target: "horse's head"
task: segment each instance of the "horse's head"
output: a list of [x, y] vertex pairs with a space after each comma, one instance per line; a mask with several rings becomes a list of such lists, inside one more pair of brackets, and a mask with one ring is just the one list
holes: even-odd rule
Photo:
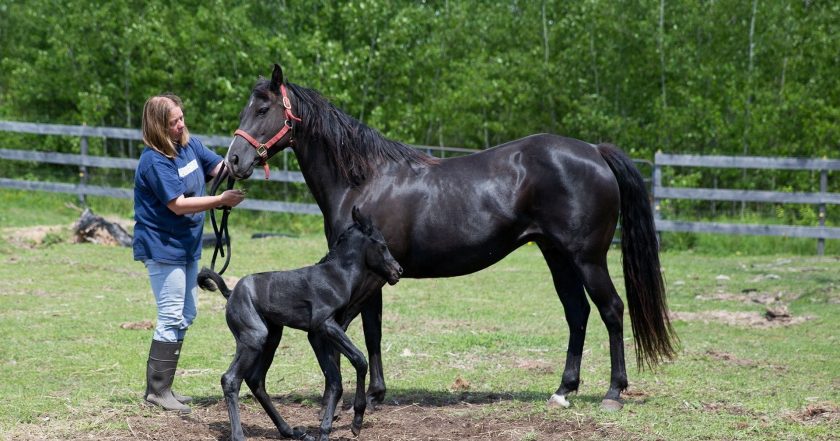
[[366, 266], [385, 280], [391, 285], [397, 284], [403, 271], [399, 263], [395, 260], [386, 244], [382, 233], [374, 226], [369, 217], [362, 215], [358, 208], [354, 206], [352, 212], [352, 216], [354, 223], [347, 231], [347, 245], [363, 253]]
[[226, 162], [232, 176], [236, 179], [245, 179], [251, 175], [256, 165], [262, 165], [265, 170], [266, 179], [268, 179], [268, 159], [278, 152], [292, 145], [292, 125], [301, 120], [294, 114], [284, 83], [282, 69], [276, 64], [270, 81], [260, 80], [253, 89], [249, 101], [240, 114], [240, 122], [226, 156]]

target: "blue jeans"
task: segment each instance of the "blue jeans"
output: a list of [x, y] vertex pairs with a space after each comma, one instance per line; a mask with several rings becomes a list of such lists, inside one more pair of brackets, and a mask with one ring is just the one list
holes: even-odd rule
[[198, 269], [198, 261], [191, 262], [184, 265], [168, 264], [147, 260], [145, 264], [148, 271], [157, 306], [157, 323], [154, 334], [152, 339], [163, 342], [175, 342], [183, 340], [187, 329], [193, 322], [197, 314], [197, 288], [196, 281]]

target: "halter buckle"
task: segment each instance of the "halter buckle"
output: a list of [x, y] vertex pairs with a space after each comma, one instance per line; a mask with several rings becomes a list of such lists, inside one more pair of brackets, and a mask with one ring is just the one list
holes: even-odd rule
[[265, 144], [261, 144], [257, 147], [256, 151], [258, 155], [264, 159], [267, 155], [267, 149]]

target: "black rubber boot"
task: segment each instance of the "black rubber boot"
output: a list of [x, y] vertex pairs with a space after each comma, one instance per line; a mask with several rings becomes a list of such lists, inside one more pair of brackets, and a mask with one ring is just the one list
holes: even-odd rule
[[[192, 397], [182, 395], [171, 389], [170, 389], [175, 399], [183, 404], [188, 404], [192, 402], [193, 401]], [[178, 340], [178, 343], [183, 344], [183, 340]]]
[[146, 401], [170, 411], [176, 411], [182, 413], [190, 413], [192, 409], [176, 399], [171, 390], [180, 354], [181, 342], [163, 342], [152, 340], [147, 366], [147, 386], [145, 396]]

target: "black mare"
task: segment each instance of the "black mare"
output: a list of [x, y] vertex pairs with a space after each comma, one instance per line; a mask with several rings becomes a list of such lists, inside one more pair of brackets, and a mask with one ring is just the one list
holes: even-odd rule
[[214, 290], [218, 287], [227, 299], [226, 320], [236, 340], [236, 351], [233, 361], [221, 381], [227, 405], [231, 427], [231, 440], [244, 440], [239, 411], [238, 396], [243, 378], [284, 438], [313, 440], [301, 429], [292, 429], [278, 413], [265, 389], [265, 378], [286, 327], [308, 331], [308, 337], [326, 380], [325, 414], [321, 422], [319, 440], [326, 441], [331, 430], [334, 412], [342, 393], [341, 372], [333, 356], [335, 349], [349, 358], [357, 373], [357, 387], [354, 408], [355, 413], [351, 428], [354, 436], [360, 433], [367, 401], [364, 388], [367, 366], [365, 358], [344, 332], [346, 325], [358, 311], [359, 304], [386, 282], [396, 284], [403, 270], [390, 253], [383, 237], [370, 220], [355, 208], [351, 211], [353, 224], [341, 234], [328, 254], [319, 264], [295, 270], [258, 273], [243, 277], [231, 292], [220, 275], [204, 267], [198, 276], [198, 283], [203, 289]]
[[[240, 125], [225, 159], [235, 179], [246, 178], [276, 152], [291, 146], [307, 184], [323, 214], [327, 243], [333, 243], [348, 223], [351, 207], [357, 206], [370, 215], [381, 230], [391, 251], [405, 269], [404, 277], [425, 278], [465, 275], [488, 267], [530, 240], [538, 245], [551, 272], [556, 291], [563, 306], [570, 333], [563, 377], [548, 405], [568, 406], [567, 395], [579, 388], [581, 359], [590, 307], [584, 292], [589, 295], [608, 331], [612, 376], [602, 404], [607, 409], [621, 409], [620, 393], [627, 387], [623, 339], [624, 305], [609, 276], [606, 256], [620, 216], [625, 287], [638, 364], [653, 366], [674, 355], [676, 340], [668, 316], [652, 212], [643, 179], [631, 160], [616, 147], [547, 134], [531, 135], [475, 154], [441, 160], [389, 139], [342, 112], [313, 90], [284, 81], [280, 65], [275, 65], [271, 80], [259, 80], [240, 116]], [[375, 402], [383, 400], [385, 391], [380, 349], [382, 300], [381, 290], [371, 296], [361, 311], [371, 375], [367, 398]]]

